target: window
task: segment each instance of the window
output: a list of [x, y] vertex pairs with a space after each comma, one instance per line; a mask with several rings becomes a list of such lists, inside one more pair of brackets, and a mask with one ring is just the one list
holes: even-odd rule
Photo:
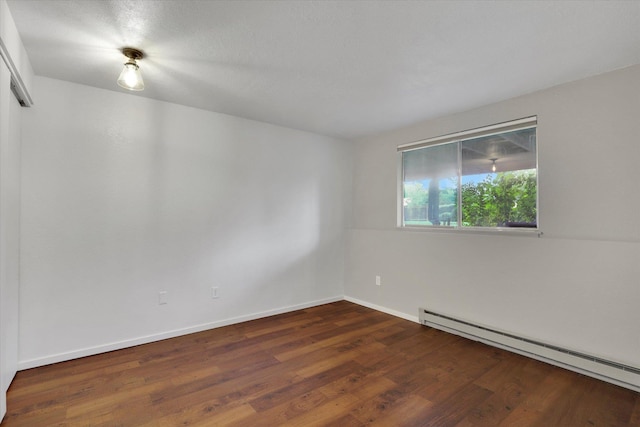
[[522, 119], [399, 146], [398, 151], [401, 158], [399, 212], [401, 226], [439, 227], [465, 229], [480, 228], [484, 229], [517, 228], [537, 229], [537, 182], [536, 117]]

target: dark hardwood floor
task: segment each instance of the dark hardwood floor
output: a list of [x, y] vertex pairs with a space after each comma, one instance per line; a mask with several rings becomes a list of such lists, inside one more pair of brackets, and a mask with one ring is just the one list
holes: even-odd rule
[[343, 301], [113, 352], [19, 372], [8, 392], [8, 412], [2, 426], [262, 426], [361, 426], [369, 424], [399, 426], [640, 426], [640, 394], [635, 392]]

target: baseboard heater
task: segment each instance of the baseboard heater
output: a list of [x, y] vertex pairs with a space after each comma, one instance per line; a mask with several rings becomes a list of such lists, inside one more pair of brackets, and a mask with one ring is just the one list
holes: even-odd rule
[[635, 367], [596, 357], [564, 348], [501, 331], [420, 308], [419, 313], [419, 322], [423, 325], [432, 327], [523, 355], [606, 381], [636, 391], [640, 391], [640, 369]]

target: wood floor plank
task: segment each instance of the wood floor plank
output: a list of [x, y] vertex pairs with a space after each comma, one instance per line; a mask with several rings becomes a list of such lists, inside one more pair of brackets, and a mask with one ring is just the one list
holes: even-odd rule
[[[541, 418], [541, 422], [549, 425], [553, 423], [560, 425], [588, 425], [611, 426], [622, 425], [628, 420], [633, 409], [635, 399], [623, 390], [615, 386], [611, 387], [607, 386], [607, 392], [603, 393], [598, 386], [600, 382], [592, 378], [581, 376], [573, 383], [571, 387], [567, 388], [561, 399], [557, 399], [553, 407], [545, 411]], [[580, 411], [573, 410], [578, 405], [584, 405], [584, 410]]]
[[376, 420], [376, 425], [385, 426], [395, 426], [399, 427], [406, 426], [418, 426], [423, 424], [433, 417], [433, 404], [419, 396], [411, 394], [399, 401], [393, 406], [382, 416]]
[[640, 426], [640, 394], [635, 397], [637, 398], [636, 399], [634, 409], [631, 414], [629, 420], [629, 425], [638, 426]]
[[325, 403], [330, 400], [321, 392], [317, 390], [312, 390], [308, 392], [289, 400], [285, 400], [280, 404], [260, 412], [257, 412], [251, 416], [229, 425], [233, 426], [242, 427], [249, 425], [253, 427], [270, 427], [276, 425], [281, 425], [291, 421], [295, 418]]
[[430, 415], [428, 421], [423, 425], [430, 426], [455, 425], [465, 418], [474, 408], [490, 397], [493, 393], [490, 391], [474, 384], [470, 384], [453, 394], [447, 399], [440, 403], [435, 404], [431, 409]]
[[324, 427], [361, 427], [367, 425], [354, 418], [351, 414], [347, 414], [343, 416], [332, 421], [329, 421], [324, 424]]
[[344, 301], [324, 305], [62, 363], [19, 372], [7, 394], [8, 411], [1, 427], [89, 426], [93, 427], [134, 426], [160, 427], [191, 426], [306, 426], [459, 426], [640, 426], [640, 396], [635, 392]]
[[522, 406], [518, 406], [505, 418], [498, 424], [498, 427], [547, 427], [542, 423], [541, 419], [544, 414], [542, 411]]
[[[499, 424], [526, 398], [529, 391], [535, 389], [544, 378], [545, 366], [540, 366], [538, 362], [519, 355], [514, 355], [505, 359], [502, 363], [494, 367], [473, 383], [494, 392], [492, 396], [476, 408], [467, 416], [466, 421], [458, 424], [459, 427], [467, 425], [493, 427]], [[546, 365], [549, 371], [553, 370], [552, 366]], [[537, 369], [528, 369], [534, 364]]]
[[537, 426], [547, 425], [550, 420], [558, 417], [558, 413], [555, 408], [569, 395], [572, 399], [576, 390], [571, 388], [574, 382], [580, 383], [582, 376], [565, 370], [560, 370], [552, 369], [553, 374], [545, 376], [543, 380], [536, 389], [531, 391], [525, 400], [512, 411], [499, 425], [504, 426], [518, 425]]
[[377, 395], [394, 388], [398, 385], [388, 378], [363, 371], [350, 374], [326, 385], [318, 389], [326, 396], [330, 398], [334, 398], [343, 394], [351, 394], [363, 400], [367, 400]]
[[331, 331], [312, 336], [317, 341], [310, 345], [305, 347], [300, 347], [290, 351], [276, 355], [279, 360], [283, 361], [304, 355], [320, 348], [332, 346], [359, 336], [364, 336], [379, 329], [395, 324], [399, 320], [393, 319], [389, 319], [372, 325], [369, 321], [356, 324], [358, 326], [350, 325], [340, 328], [335, 328]]
[[271, 392], [251, 401], [250, 404], [257, 412], [261, 412], [272, 407], [293, 399], [327, 383], [350, 374], [352, 372], [357, 371], [361, 368], [356, 362], [346, 362], [332, 368], [309, 377], [301, 381]]
[[[610, 387], [610, 385], [592, 378], [584, 377], [585, 383], [583, 392], [581, 397], [580, 405], [586, 406], [584, 411], [574, 412], [573, 418], [576, 424], [591, 426], [611, 426], [624, 425], [630, 421], [635, 405], [638, 400], [637, 396], [630, 395], [626, 390], [620, 387]], [[571, 412], [571, 407], [566, 409]], [[636, 425], [640, 425], [639, 421]]]
[[344, 394], [304, 413], [282, 425], [283, 426], [294, 426], [298, 427], [303, 426], [307, 427], [321, 426], [323, 427], [329, 424], [334, 423], [345, 414], [348, 409], [358, 401], [358, 398], [349, 394]]
[[396, 413], [396, 409], [400, 406], [404, 405], [406, 400], [415, 397], [424, 400], [430, 406], [429, 402], [417, 396], [410, 393], [401, 385], [396, 386], [376, 395], [369, 399], [361, 399], [357, 407], [352, 410], [351, 414], [360, 421], [367, 424], [374, 424], [380, 422], [381, 419], [388, 419], [389, 412]]

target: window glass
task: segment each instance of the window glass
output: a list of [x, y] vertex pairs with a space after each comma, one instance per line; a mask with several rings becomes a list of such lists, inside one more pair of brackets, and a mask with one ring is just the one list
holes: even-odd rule
[[403, 153], [403, 168], [404, 174], [403, 193], [404, 224], [411, 225], [457, 226], [458, 176], [458, 148], [453, 144], [444, 144], [419, 149]]
[[537, 207], [536, 128], [530, 128], [460, 141], [462, 155], [461, 186], [462, 227], [536, 227]]

